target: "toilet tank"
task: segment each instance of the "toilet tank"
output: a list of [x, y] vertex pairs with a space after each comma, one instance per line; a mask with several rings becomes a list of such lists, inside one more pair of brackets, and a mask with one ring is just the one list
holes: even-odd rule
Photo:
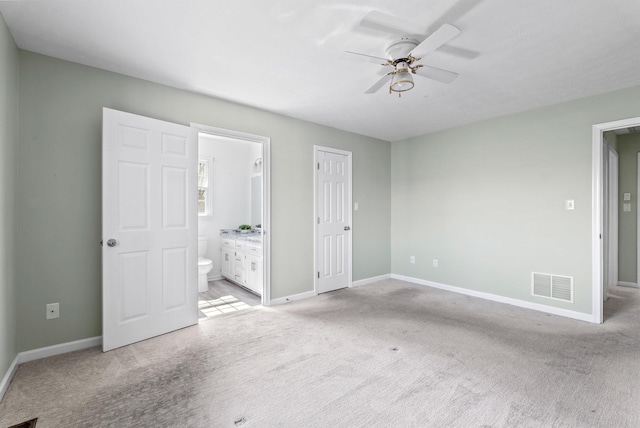
[[206, 237], [198, 237], [198, 257], [204, 257], [206, 253], [207, 249], [207, 244], [208, 238]]

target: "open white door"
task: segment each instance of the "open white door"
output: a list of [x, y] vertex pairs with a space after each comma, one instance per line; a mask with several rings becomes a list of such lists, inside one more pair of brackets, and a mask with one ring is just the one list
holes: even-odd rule
[[105, 108], [103, 112], [102, 209], [103, 248], [102, 252], [103, 274], [103, 352], [188, 326], [197, 323], [197, 143], [196, 132], [192, 128]]
[[618, 265], [619, 261], [618, 248], [619, 235], [618, 218], [619, 173], [619, 159], [618, 154], [612, 147], [607, 146], [609, 151], [608, 158], [609, 163], [608, 170], [608, 211], [608, 225], [607, 229], [608, 241], [607, 269], [608, 277], [608, 283], [603, 294], [603, 299], [606, 301], [609, 297], [609, 293], [610, 287], [618, 284]]
[[339, 150], [315, 146], [316, 172], [315, 201], [316, 211], [316, 293], [323, 293], [351, 286], [351, 153]]

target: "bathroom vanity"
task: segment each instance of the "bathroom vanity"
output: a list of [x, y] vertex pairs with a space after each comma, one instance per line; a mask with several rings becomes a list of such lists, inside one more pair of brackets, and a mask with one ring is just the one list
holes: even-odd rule
[[242, 286], [259, 295], [262, 295], [263, 280], [262, 233], [260, 230], [243, 233], [234, 230], [224, 229], [220, 232], [221, 246], [220, 252], [221, 258], [221, 275], [225, 278], [237, 284]]

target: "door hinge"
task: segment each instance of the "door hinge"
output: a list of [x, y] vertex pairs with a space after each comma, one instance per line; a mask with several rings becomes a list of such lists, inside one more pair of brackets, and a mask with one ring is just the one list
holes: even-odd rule
[[318, 217], [317, 220], [317, 224], [320, 224], [320, 217]]
[[320, 164], [318, 161], [317, 165], [317, 169], [320, 170]]
[[318, 280], [320, 277], [320, 273], [318, 270], [317, 275]]

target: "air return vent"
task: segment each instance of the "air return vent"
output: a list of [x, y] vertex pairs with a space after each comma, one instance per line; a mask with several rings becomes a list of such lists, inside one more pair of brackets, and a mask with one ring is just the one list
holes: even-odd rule
[[573, 302], [573, 277], [555, 275], [532, 272], [532, 294], [536, 296], [543, 297], [570, 302]]

